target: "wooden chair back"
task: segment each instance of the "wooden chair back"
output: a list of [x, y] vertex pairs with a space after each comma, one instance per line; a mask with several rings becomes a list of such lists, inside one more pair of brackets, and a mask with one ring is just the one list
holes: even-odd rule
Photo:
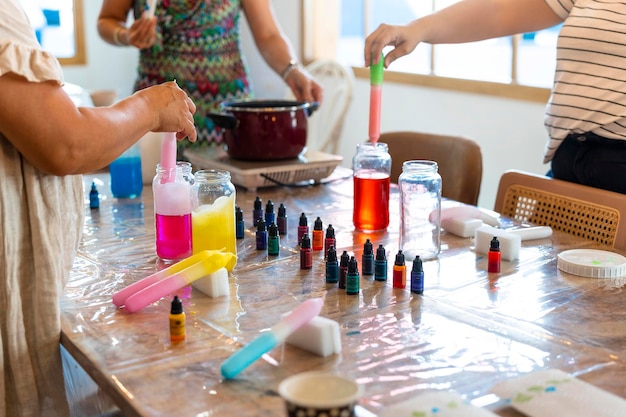
[[516, 170], [511, 170], [504, 173], [500, 179], [494, 210], [505, 216], [538, 225], [550, 226], [554, 230], [561, 231], [590, 240], [618, 249], [626, 249], [626, 195]]

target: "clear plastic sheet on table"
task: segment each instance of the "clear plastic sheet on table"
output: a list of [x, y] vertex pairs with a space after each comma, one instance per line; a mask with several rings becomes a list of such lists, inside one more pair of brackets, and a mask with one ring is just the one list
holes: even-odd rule
[[[294, 373], [318, 368], [351, 376], [366, 387], [360, 405], [374, 414], [423, 390], [454, 390], [505, 415], [516, 415], [490, 397], [489, 390], [496, 381], [550, 366], [564, 370], [624, 397], [624, 387], [611, 381], [626, 370], [624, 358], [624, 332], [608, 325], [620, 326], [620, 286], [560, 274], [556, 268], [556, 251], [551, 239], [525, 243], [519, 261], [502, 263], [502, 274], [495, 281], [486, 274], [486, 258], [471, 251], [471, 240], [445, 235], [440, 259], [424, 263], [426, 292], [423, 297], [391, 287], [391, 268], [397, 247], [397, 192], [392, 195], [392, 223], [386, 232], [369, 234], [353, 232], [350, 181], [305, 188], [278, 188], [249, 193], [238, 189], [237, 202], [244, 212], [247, 235], [237, 243], [239, 261], [230, 278], [230, 296], [212, 299], [188, 286], [180, 291], [187, 317], [187, 340], [182, 344], [170, 345], [167, 318], [171, 299], [165, 298], [132, 315], [111, 304], [112, 293], [164, 267], [155, 257], [151, 195], [132, 200], [117, 200], [107, 196], [105, 181], [100, 186], [102, 199], [100, 210], [88, 210], [83, 243], [73, 269], [63, 304], [63, 327], [70, 350], [78, 349], [105, 379], [115, 378], [117, 389], [107, 391], [114, 400], [132, 396], [142, 415], [164, 415], [184, 411], [185, 415], [282, 415], [284, 405], [275, 392], [279, 382]], [[308, 297], [326, 296], [322, 315], [340, 322], [343, 352], [324, 359], [294, 347], [284, 345], [270, 352], [232, 381], [223, 381], [219, 372], [222, 361]], [[335, 228], [338, 251], [346, 250], [360, 259], [365, 239], [386, 246], [389, 265], [389, 281], [380, 283], [362, 275], [360, 295], [351, 297], [334, 285], [325, 284], [324, 256], [316, 251], [312, 270], [301, 270], [296, 236], [298, 217], [303, 212], [308, 216], [310, 228], [317, 216]], [[257, 196], [287, 205], [289, 230], [282, 240], [280, 256], [270, 257], [263, 251], [256, 251], [252, 221], [253, 200]], [[559, 236], [559, 250], [569, 247], [567, 237]], [[179, 401], [171, 401], [173, 389]]]

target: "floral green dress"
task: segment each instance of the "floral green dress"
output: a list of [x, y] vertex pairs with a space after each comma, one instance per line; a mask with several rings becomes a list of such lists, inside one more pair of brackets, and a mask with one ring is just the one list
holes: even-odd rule
[[[241, 49], [240, 30], [241, 4], [239, 0], [158, 0], [156, 8], [157, 24], [157, 40], [151, 48], [141, 50], [135, 90], [141, 89], [164, 82], [175, 80], [181, 88], [187, 92], [197, 106], [197, 110], [194, 117], [198, 136], [197, 142], [179, 141], [179, 159], [184, 159], [182, 155], [183, 147], [205, 147], [213, 143], [220, 143], [222, 139], [221, 132], [206, 114], [219, 111], [220, 102], [246, 99], [252, 97], [252, 89], [247, 68]], [[134, 6], [135, 18], [140, 18], [145, 10], [146, 0], [137, 0]]]

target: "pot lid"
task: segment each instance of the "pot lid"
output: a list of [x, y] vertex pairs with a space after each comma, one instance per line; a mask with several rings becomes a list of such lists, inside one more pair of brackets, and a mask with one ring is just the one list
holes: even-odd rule
[[288, 100], [244, 100], [242, 101], [222, 102], [221, 105], [222, 109], [229, 110], [255, 112], [272, 112], [293, 111], [301, 109], [305, 109], [311, 107], [313, 103]]

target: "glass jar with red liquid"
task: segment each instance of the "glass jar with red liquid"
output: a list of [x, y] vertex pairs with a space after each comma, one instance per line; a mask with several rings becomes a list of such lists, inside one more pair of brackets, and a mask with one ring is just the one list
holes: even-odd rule
[[161, 164], [157, 164], [156, 173], [152, 183], [154, 200], [156, 246], [156, 255], [165, 262], [175, 262], [188, 257], [192, 255], [192, 188], [194, 181], [191, 164], [187, 162], [178, 161], [172, 169], [161, 168]]
[[353, 211], [353, 223], [356, 230], [371, 232], [385, 230], [389, 224], [390, 173], [391, 169], [391, 157], [388, 152], [388, 144], [382, 143], [363, 142], [357, 145], [357, 151], [353, 159], [354, 206]]

